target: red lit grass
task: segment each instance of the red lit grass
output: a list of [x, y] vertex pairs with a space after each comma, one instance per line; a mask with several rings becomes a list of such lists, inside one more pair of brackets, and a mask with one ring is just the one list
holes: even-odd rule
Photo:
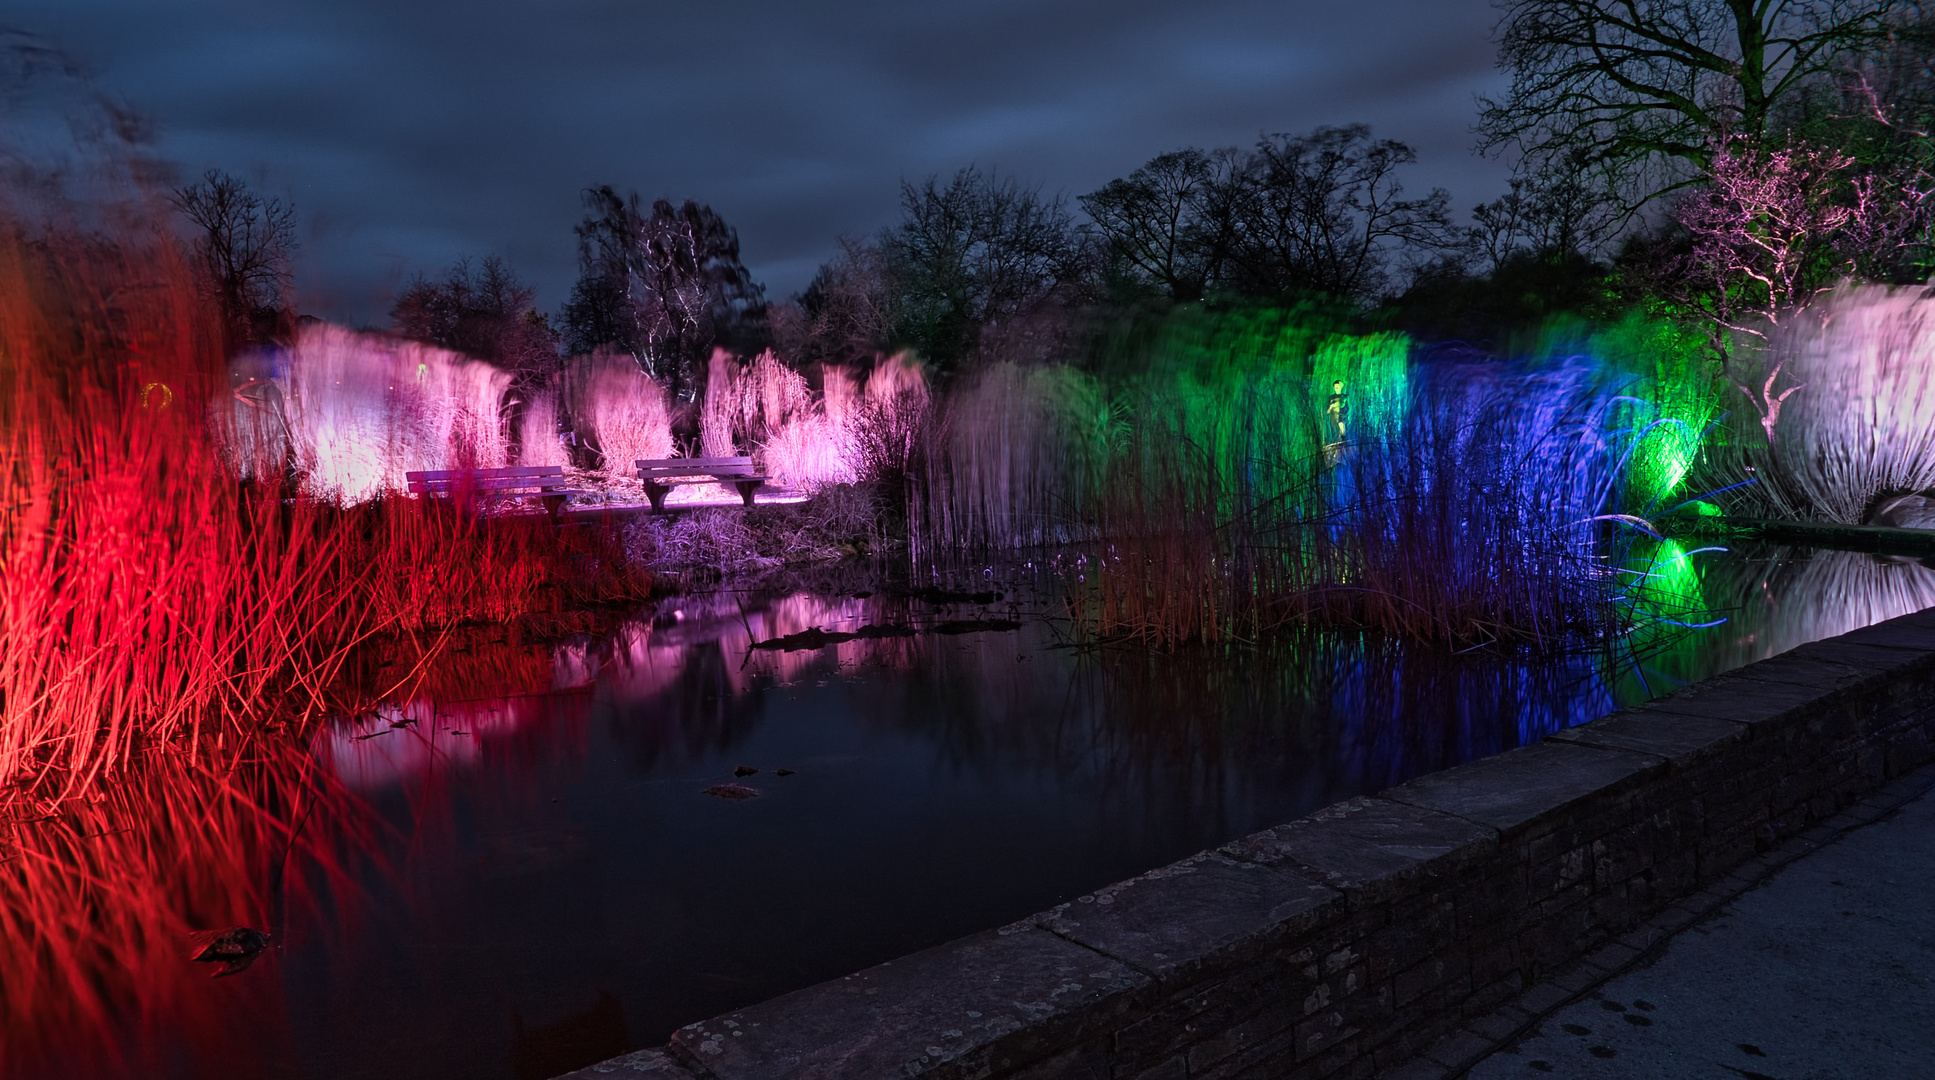
[[[464, 508], [391, 498], [348, 510], [289, 497], [278, 483], [243, 484], [217, 448], [232, 416], [218, 326], [172, 243], [128, 227], [112, 238], [70, 227], [13, 225], [0, 234], [0, 782], [54, 800], [89, 792], [157, 746], [198, 757], [231, 754], [265, 729], [298, 726], [322, 713], [332, 677], [351, 648], [373, 634], [417, 632], [464, 621], [505, 619], [570, 602], [637, 594], [643, 585], [625, 572], [614, 541], [567, 539], [540, 519], [484, 519]], [[279, 468], [248, 462], [251, 476], [278, 476]]]
[[[130, 1075], [150, 1045], [193, 1046], [213, 1063], [259, 1037], [232, 1038], [236, 1024], [276, 1023], [263, 995], [208, 981], [208, 966], [188, 963], [199, 938], [239, 924], [277, 932], [278, 913], [317, 881], [346, 883], [340, 852], [368, 850], [369, 824], [361, 803], [318, 770], [305, 741], [314, 722], [334, 707], [339, 673], [358, 647], [376, 635], [413, 637], [418, 655], [434, 656], [447, 627], [639, 594], [646, 583], [626, 573], [615, 535], [553, 528], [541, 515], [482, 517], [466, 505], [393, 498], [347, 509], [294, 497], [294, 483], [240, 481], [237, 476], [282, 477], [284, 463], [225, 460], [221, 445], [266, 445], [220, 429], [234, 418], [218, 325], [179, 254], [137, 200], [93, 219], [119, 221], [113, 236], [67, 222], [24, 224], [0, 205], [0, 1075]], [[341, 916], [347, 891], [333, 889], [332, 915]]]

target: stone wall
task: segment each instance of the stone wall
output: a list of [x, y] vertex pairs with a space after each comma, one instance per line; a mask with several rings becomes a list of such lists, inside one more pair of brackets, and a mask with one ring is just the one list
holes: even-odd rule
[[1792, 651], [1524, 747], [1344, 803], [1115, 885], [1028, 919], [681, 1029], [668, 1047], [630, 1055], [571, 1074], [575, 1080], [618, 1075], [754, 1080], [893, 1077], [1298, 1078], [1365, 1078], [1407, 1061], [1435, 1040], [1537, 984], [1803, 827], [1935, 757], [1935, 609]]

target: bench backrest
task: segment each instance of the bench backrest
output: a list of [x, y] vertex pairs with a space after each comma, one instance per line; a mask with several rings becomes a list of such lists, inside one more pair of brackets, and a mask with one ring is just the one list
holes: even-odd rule
[[754, 475], [753, 459], [749, 456], [701, 457], [662, 459], [642, 459], [634, 462], [640, 477], [648, 479], [683, 476], [705, 476], [722, 477]]
[[405, 472], [409, 490], [414, 493], [447, 493], [460, 490], [481, 491], [509, 491], [521, 489], [542, 490], [562, 486], [566, 483], [561, 465], [461, 470], [427, 470]]

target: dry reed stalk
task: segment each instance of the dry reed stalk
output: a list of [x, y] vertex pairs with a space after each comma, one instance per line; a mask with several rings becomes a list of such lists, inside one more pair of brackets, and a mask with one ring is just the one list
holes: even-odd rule
[[[674, 455], [670, 407], [665, 389], [639, 369], [637, 362], [624, 353], [601, 352], [573, 360], [566, 370], [564, 383], [579, 441], [599, 455], [605, 472], [611, 477], [636, 479], [635, 461], [667, 457]], [[548, 437], [554, 447], [558, 442], [555, 433]]]

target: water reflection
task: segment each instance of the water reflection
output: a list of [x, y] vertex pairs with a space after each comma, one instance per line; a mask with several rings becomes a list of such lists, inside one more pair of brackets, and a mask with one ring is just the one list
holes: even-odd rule
[[[0, 821], [0, 1076], [70, 1080], [93, 1076], [273, 1076], [289, 1055], [290, 1019], [283, 996], [272, 989], [281, 976], [281, 946], [292, 943], [319, 950], [354, 950], [359, 925], [356, 881], [369, 874], [380, 827], [363, 805], [297, 746], [269, 742], [216, 761], [154, 754], [145, 772], [102, 787], [97, 799]], [[189, 959], [218, 935], [235, 926], [268, 932], [276, 946], [231, 978], [211, 979], [211, 966]]]
[[[1075, 646], [1029, 579], [1013, 576], [997, 602], [889, 596], [717, 595], [666, 600], [607, 635], [540, 649], [505, 638], [452, 643], [429, 665], [423, 648], [394, 646], [354, 674], [366, 687], [396, 689], [382, 706], [331, 725], [283, 779], [244, 798], [206, 778], [122, 797], [65, 847], [15, 823], [3, 986], [9, 1067], [34, 1031], [65, 1077], [103, 1071], [78, 1016], [130, 1046], [145, 1038], [150, 1076], [199, 1075], [217, 1046], [224, 1076], [541, 1076], [664, 1038], [674, 1026], [1007, 920], [1326, 803], [1526, 741], [1701, 676], [1935, 602], [1935, 571], [1867, 556], [1768, 549], [1672, 558], [1675, 611], [1724, 615], [1728, 622], [1695, 632], [1660, 623], [1606, 653], [1534, 663], [1501, 656], [1424, 654], [1360, 635], [1312, 635], [1215, 656]], [[177, 945], [186, 930], [281, 920], [273, 960], [212, 985]], [[292, 792], [327, 787], [327, 828], [295, 828]], [[755, 647], [818, 630], [836, 640], [867, 627], [905, 629], [793, 650]], [[126, 863], [118, 883], [82, 897], [80, 882]], [[300, 836], [282, 887], [274, 859], [291, 834]], [[727, 782], [758, 792], [740, 801], [705, 794]], [[48, 943], [88, 941], [82, 964]], [[105, 1004], [81, 1005], [83, 986], [102, 986]]]

